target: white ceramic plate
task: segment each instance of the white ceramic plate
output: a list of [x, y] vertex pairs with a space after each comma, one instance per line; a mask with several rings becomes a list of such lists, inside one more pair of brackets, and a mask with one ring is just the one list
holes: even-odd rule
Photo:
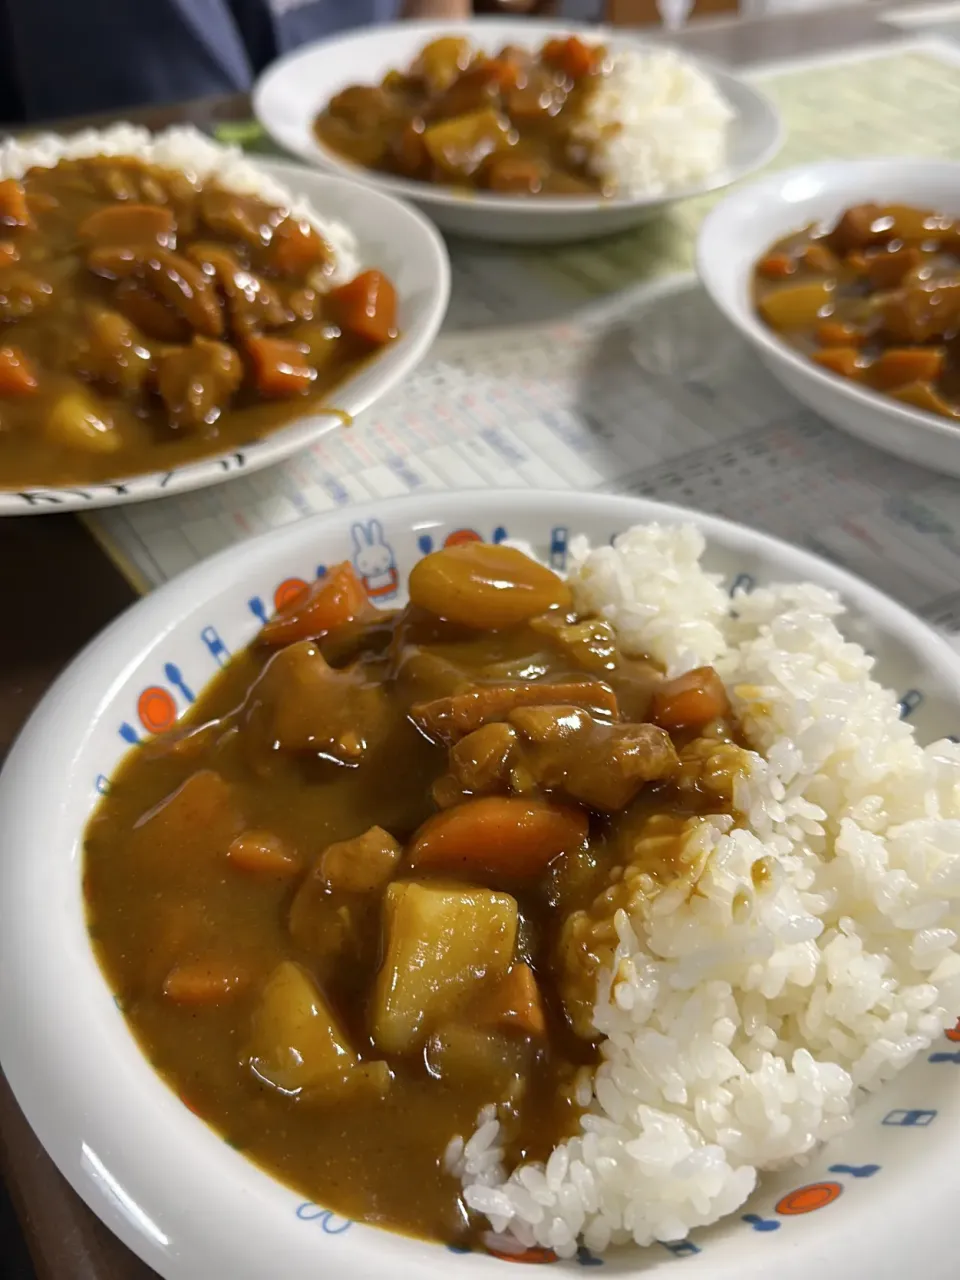
[[[344, 1220], [262, 1173], [186, 1108], [143, 1058], [93, 957], [85, 929], [81, 881], [82, 831], [99, 794], [140, 727], [137, 708], [145, 691], [178, 713], [186, 707], [184, 689], [201, 690], [226, 658], [252, 638], [279, 585], [375, 544], [382, 547], [377, 585], [404, 583], [415, 560], [450, 536], [527, 539], [558, 568], [564, 565], [568, 535], [583, 531], [598, 543], [637, 521], [694, 521], [708, 538], [707, 564], [732, 584], [808, 579], [838, 590], [851, 608], [844, 630], [876, 654], [880, 678], [899, 691], [923, 741], [960, 730], [960, 658], [915, 617], [854, 577], [767, 536], [721, 521], [637, 498], [515, 491], [435, 494], [392, 500], [292, 525], [213, 558], [136, 604], [85, 651], [50, 691], [17, 742], [0, 780], [0, 1058], [4, 1072], [36, 1133], [62, 1172], [97, 1215], [166, 1280], [317, 1280], [493, 1280], [504, 1275], [504, 1263], [482, 1254], [465, 1255]], [[956, 1207], [960, 1193], [960, 1037], [939, 1041], [888, 1087], [864, 1102], [852, 1131], [798, 1167], [765, 1178], [750, 1202], [725, 1222], [678, 1245], [614, 1252], [603, 1259], [604, 1275], [647, 1275], [677, 1264], [704, 1280], [901, 1280], [908, 1272], [932, 1280], [956, 1280]], [[582, 1253], [579, 1260], [555, 1265], [560, 1273], [598, 1262]]]
[[351, 83], [377, 83], [389, 69], [405, 67], [428, 41], [446, 34], [463, 34], [491, 54], [507, 43], [536, 48], [549, 38], [576, 33], [616, 50], [645, 43], [627, 32], [591, 26], [524, 20], [477, 19], [467, 23], [405, 23], [375, 26], [305, 47], [269, 66], [255, 86], [253, 100], [256, 118], [281, 146], [306, 160], [409, 199], [423, 207], [443, 230], [485, 240], [519, 243], [550, 243], [605, 235], [637, 225], [679, 200], [723, 187], [760, 167], [778, 151], [783, 135], [776, 107], [756, 89], [720, 68], [700, 63], [737, 112], [730, 128], [727, 165], [702, 184], [655, 197], [520, 197], [468, 192], [379, 174], [349, 163], [316, 141], [311, 122], [332, 96]]
[[[388, 194], [296, 164], [272, 161], [260, 162], [261, 167], [294, 194], [309, 199], [320, 215], [347, 224], [358, 238], [358, 256], [363, 267], [379, 267], [397, 287], [399, 338], [331, 393], [330, 402], [353, 419], [386, 395], [419, 365], [439, 331], [449, 300], [450, 272], [446, 247], [431, 223], [416, 210]], [[316, 410], [248, 445], [168, 470], [75, 487], [41, 487], [23, 490], [0, 489], [0, 516], [83, 510], [136, 502], [205, 487], [275, 464], [310, 445], [330, 431], [342, 429], [342, 415]]]
[[720, 310], [753, 346], [769, 369], [796, 397], [834, 425], [905, 460], [960, 477], [960, 423], [910, 407], [826, 371], [780, 341], [756, 316], [750, 299], [752, 268], [772, 242], [812, 221], [832, 220], [850, 205], [867, 202], [896, 202], [921, 206], [960, 216], [960, 162], [904, 158], [823, 162], [774, 173], [729, 195], [709, 214], [701, 226], [697, 246], [697, 270], [704, 287]]

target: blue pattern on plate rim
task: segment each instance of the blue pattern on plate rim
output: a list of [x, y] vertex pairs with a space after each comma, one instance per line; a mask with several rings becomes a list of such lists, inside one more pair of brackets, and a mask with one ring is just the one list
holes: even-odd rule
[[[123, 742], [135, 746], [159, 728], [167, 728], [195, 699], [194, 689], [201, 689], [231, 658], [230, 650], [212, 624], [199, 631], [199, 654], [205, 667], [186, 676], [178, 664], [166, 661], [162, 670], [166, 684], [157, 683], [144, 688], [136, 699], [136, 716], [143, 733], [127, 719], [117, 727]], [[350, 527], [353, 552], [350, 558], [371, 599], [378, 603], [394, 600], [401, 590], [399, 561], [378, 519]], [[825, 1179], [819, 1182], [807, 1183], [779, 1195], [775, 1205], [763, 1212], [751, 1211], [740, 1214], [739, 1221], [755, 1233], [773, 1236], [796, 1217], [804, 1217], [834, 1203], [846, 1189], [842, 1182]], [[938, 1110], [910, 1104], [893, 1109], [879, 1120], [879, 1126], [906, 1131], [927, 1130], [938, 1117]], [[295, 1213], [299, 1220], [318, 1224], [325, 1235], [342, 1235], [355, 1223], [311, 1202], [298, 1202]], [[479, 531], [465, 526], [451, 529], [441, 538], [437, 532], [419, 534], [417, 544], [420, 554], [427, 555], [438, 546], [485, 540]], [[569, 529], [559, 525], [549, 528], [545, 540], [549, 564], [560, 572], [567, 566]], [[710, 1243], [701, 1230], [683, 1241], [658, 1243], [678, 1261], [699, 1256]], [[878, 1163], [828, 1165], [827, 1172], [855, 1183], [868, 1182], [882, 1169]], [[945, 1039], [959, 1047], [931, 1051], [926, 1059], [928, 1065], [960, 1064], [960, 1018], [955, 1028], [945, 1033]], [[273, 609], [307, 586], [305, 578], [294, 576], [281, 580], [270, 594]], [[907, 719], [924, 704], [923, 690], [908, 688], [900, 698], [901, 715]], [[746, 571], [728, 575], [729, 596], [754, 589], [757, 580]], [[249, 597], [246, 608], [260, 626], [271, 614], [261, 594]], [[581, 1247], [572, 1263], [584, 1267], [603, 1266], [605, 1261]], [[530, 1250], [531, 1256], [511, 1260], [544, 1263], [558, 1261], [549, 1250]], [[97, 795], [108, 794], [111, 779], [102, 773], [95, 778], [94, 790]], [[489, 540], [497, 544], [510, 537], [505, 525], [492, 529]], [[453, 1254], [468, 1254], [471, 1250], [455, 1245], [444, 1246]], [[20, 495], [30, 501], [44, 501], [44, 494]], [[327, 566], [317, 565], [316, 577], [322, 577]]]

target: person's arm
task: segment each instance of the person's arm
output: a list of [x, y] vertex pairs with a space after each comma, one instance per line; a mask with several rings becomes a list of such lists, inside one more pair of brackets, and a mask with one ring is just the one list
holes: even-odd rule
[[472, 0], [405, 0], [401, 10], [401, 16], [405, 18], [433, 18], [466, 19], [472, 15]]

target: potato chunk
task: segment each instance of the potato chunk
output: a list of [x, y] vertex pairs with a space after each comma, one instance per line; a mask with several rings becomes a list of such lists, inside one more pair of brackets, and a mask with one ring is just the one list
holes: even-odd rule
[[389, 1072], [384, 1063], [362, 1064], [332, 1010], [307, 972], [292, 961], [284, 961], [273, 971], [264, 988], [254, 1015], [249, 1057], [251, 1069], [265, 1083], [286, 1094], [340, 1098], [360, 1087], [387, 1087]]
[[384, 908], [385, 954], [374, 992], [372, 1019], [373, 1041], [382, 1052], [415, 1052], [440, 1022], [451, 1020], [485, 980], [504, 977], [513, 958], [518, 922], [518, 906], [512, 896], [480, 888], [402, 881], [388, 886]]

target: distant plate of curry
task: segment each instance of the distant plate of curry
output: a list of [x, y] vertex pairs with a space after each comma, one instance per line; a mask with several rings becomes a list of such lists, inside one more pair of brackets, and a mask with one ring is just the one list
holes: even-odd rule
[[581, 24], [477, 18], [467, 22], [401, 23], [363, 28], [304, 47], [268, 66], [253, 89], [253, 107], [258, 120], [281, 147], [328, 171], [346, 174], [422, 205], [445, 231], [508, 243], [547, 243], [604, 235], [638, 224], [671, 202], [720, 188], [760, 166], [776, 151], [782, 134], [777, 109], [757, 89], [720, 67], [635, 33]]
[[278, 460], [357, 415], [413, 367], [433, 339], [447, 304], [448, 266], [440, 238], [419, 216], [386, 196], [288, 166], [261, 167], [187, 129], [156, 136], [122, 125], [72, 144], [52, 137], [0, 147], [0, 513], [103, 505], [195, 488]]
[[753, 273], [753, 300], [760, 319], [785, 343], [824, 369], [910, 407], [956, 421], [960, 419], [960, 221], [941, 211], [904, 204], [863, 202], [842, 210], [831, 223], [811, 223], [776, 241], [756, 263]]

